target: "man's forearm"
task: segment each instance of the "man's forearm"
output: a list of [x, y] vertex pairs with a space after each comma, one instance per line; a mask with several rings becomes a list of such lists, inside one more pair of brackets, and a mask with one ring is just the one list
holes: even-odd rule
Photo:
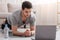
[[17, 25], [15, 26], [12, 25], [12, 33], [15, 35], [20, 36], [24, 34], [24, 33], [17, 31], [18, 27], [17, 29]]
[[35, 34], [35, 27], [34, 26], [30, 26], [30, 30], [32, 35]]
[[19, 36], [23, 36], [24, 34], [24, 33], [16, 31], [12, 32], [13, 34]]

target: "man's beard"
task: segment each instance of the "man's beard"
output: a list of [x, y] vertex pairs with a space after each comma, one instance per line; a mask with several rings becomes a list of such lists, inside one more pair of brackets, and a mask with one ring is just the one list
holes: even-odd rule
[[27, 16], [23, 14], [25, 18], [29, 17]]

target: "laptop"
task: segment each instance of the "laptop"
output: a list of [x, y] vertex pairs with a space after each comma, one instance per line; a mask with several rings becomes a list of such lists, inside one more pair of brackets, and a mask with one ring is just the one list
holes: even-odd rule
[[36, 27], [35, 40], [55, 40], [56, 34], [56, 25], [37, 25]]

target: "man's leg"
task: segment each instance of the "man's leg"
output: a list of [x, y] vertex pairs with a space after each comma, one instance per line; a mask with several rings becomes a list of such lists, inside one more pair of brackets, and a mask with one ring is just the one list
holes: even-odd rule
[[1, 25], [1, 27], [4, 31], [5, 24], [7, 24], [7, 26], [10, 30], [11, 28], [11, 26], [8, 22], [6, 18], [5, 22]]

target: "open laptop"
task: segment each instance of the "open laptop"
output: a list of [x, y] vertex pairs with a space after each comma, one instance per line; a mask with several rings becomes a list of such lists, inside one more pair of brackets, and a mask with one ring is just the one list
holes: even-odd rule
[[56, 25], [38, 25], [36, 28], [35, 40], [55, 40], [56, 34]]

